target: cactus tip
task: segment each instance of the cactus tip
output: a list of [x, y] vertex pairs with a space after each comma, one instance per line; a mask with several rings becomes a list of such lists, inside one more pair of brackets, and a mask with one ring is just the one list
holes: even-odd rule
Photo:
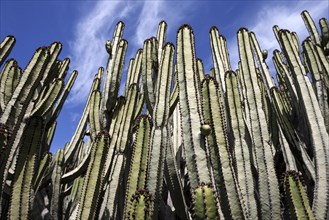
[[219, 38], [222, 38], [225, 42], [226, 40], [226, 39], [224, 35], [219, 35]]
[[213, 32], [211, 31], [215, 31], [219, 32], [219, 30], [216, 26], [212, 26], [210, 29], [209, 33]]
[[188, 24], [184, 24], [182, 25], [181, 25], [177, 32], [179, 32], [184, 29], [186, 28], [189, 29], [193, 34], [193, 30], [192, 27]]
[[238, 29], [237, 33], [242, 32], [244, 31], [249, 32], [249, 31], [246, 27], [242, 27]]
[[122, 25], [124, 27], [125, 27], [125, 23], [124, 22], [120, 20], [119, 22], [118, 20], [117, 26]]
[[166, 42], [163, 48], [167, 47], [171, 47], [175, 48], [174, 44], [171, 42]]
[[233, 70], [229, 70], [225, 72], [225, 78], [230, 77], [231, 77], [231, 75], [237, 76], [236, 75], [236, 74]]
[[159, 24], [160, 25], [165, 24], [163, 25], [167, 26], [167, 24], [165, 20], [161, 20]]

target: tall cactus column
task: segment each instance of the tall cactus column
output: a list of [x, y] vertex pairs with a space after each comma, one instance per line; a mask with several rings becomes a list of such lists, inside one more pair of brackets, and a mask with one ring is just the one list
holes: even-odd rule
[[196, 219], [201, 219], [206, 218], [213, 219], [217, 219], [217, 209], [215, 199], [215, 192], [213, 188], [210, 174], [209, 165], [205, 149], [205, 142], [201, 134], [201, 125], [200, 98], [197, 96], [201, 93], [200, 88], [200, 83], [197, 76], [197, 63], [195, 55], [194, 38], [191, 27], [187, 25], [183, 25], [178, 31], [177, 38], [177, 66], [179, 98], [182, 129], [182, 140], [184, 145], [184, 149], [186, 157], [186, 162], [191, 194], [193, 195], [192, 204], [194, 214]]
[[247, 123], [251, 136], [253, 145], [252, 148], [255, 156], [254, 160], [258, 173], [258, 190], [259, 194], [261, 218], [264, 219], [277, 219], [281, 217], [280, 204], [280, 197], [277, 178], [275, 173], [272, 148], [270, 144], [270, 139], [267, 128], [265, 114], [262, 108], [260, 92], [257, 82], [257, 75], [251, 48], [249, 34], [247, 29], [242, 28], [238, 32], [238, 42], [241, 65], [241, 69], [244, 80], [244, 87], [246, 91], [246, 97], [247, 97], [245, 105], [248, 110]]
[[315, 94], [310, 82], [306, 75], [306, 72], [302, 64], [298, 53], [295, 47], [293, 46], [290, 32], [286, 30], [282, 30], [280, 33], [280, 42], [281, 42], [283, 51], [293, 75], [296, 86], [297, 93], [301, 101], [300, 104], [305, 115], [310, 136], [311, 146], [314, 154], [315, 176], [315, 182], [313, 206], [312, 210], [313, 210], [316, 219], [326, 219], [328, 212], [329, 175], [329, 137], [326, 129], [324, 120]]

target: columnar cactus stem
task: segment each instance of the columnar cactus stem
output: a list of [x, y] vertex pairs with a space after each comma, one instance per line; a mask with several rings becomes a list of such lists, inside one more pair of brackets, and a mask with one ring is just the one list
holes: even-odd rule
[[167, 23], [165, 21], [161, 21], [158, 28], [157, 35], [156, 39], [158, 43], [158, 50], [157, 55], [158, 59], [158, 63], [160, 63], [162, 59], [163, 49], [163, 48], [165, 44], [166, 39]]
[[6, 105], [7, 105], [11, 98], [14, 93], [14, 91], [18, 84], [21, 76], [22, 72], [21, 68], [19, 67], [17, 63], [18, 62], [13, 59], [9, 59], [6, 63], [1, 73], [0, 78], [0, 113], [4, 110]]
[[257, 84], [257, 76], [251, 49], [250, 40], [248, 30], [243, 28], [238, 31], [238, 42], [241, 65], [241, 69], [244, 80], [246, 92], [246, 97], [247, 97], [245, 105], [249, 112], [248, 116], [249, 127], [253, 145], [252, 149], [255, 155], [254, 162], [258, 172], [258, 187], [260, 203], [261, 218], [265, 219], [276, 218], [280, 218], [281, 214], [280, 209], [280, 198], [277, 179], [274, 167], [273, 154], [266, 123], [265, 114], [261, 106], [261, 97], [257, 95], [260, 94], [259, 88]]
[[78, 212], [77, 217], [79, 219], [94, 219], [97, 212], [97, 206], [101, 197], [100, 193], [102, 189], [104, 182], [103, 165], [105, 162], [109, 143], [109, 139], [108, 135], [103, 133], [99, 133], [96, 137], [95, 141], [94, 141], [91, 154], [91, 158], [84, 181], [83, 189], [82, 192], [83, 192], [80, 199]]
[[78, 75], [78, 73], [77, 71], [73, 71], [65, 86], [63, 91], [57, 101], [56, 104], [52, 110], [49, 118], [47, 122], [49, 124], [53, 124], [59, 115], [66, 99], [68, 96]]
[[14, 176], [12, 195], [11, 199], [9, 215], [9, 219], [29, 219], [31, 208], [32, 184], [33, 177], [35, 173], [35, 166], [38, 160], [37, 156], [38, 150], [40, 146], [43, 132], [44, 124], [42, 118], [38, 117], [32, 117], [29, 121], [23, 135], [23, 140], [19, 148], [19, 152], [16, 161], [15, 178]]
[[179, 96], [181, 120], [182, 137], [186, 156], [186, 164], [192, 193], [202, 182], [207, 183], [211, 183], [210, 172], [208, 168], [208, 163], [206, 157], [206, 153], [200, 130], [201, 124], [201, 114], [199, 104], [200, 96], [199, 83], [197, 80], [197, 72], [193, 33], [191, 27], [187, 25], [183, 25], [178, 31], [177, 38], [177, 59], [178, 81]]
[[[120, 47], [122, 48], [127, 46], [127, 42], [123, 41], [122, 42], [122, 38], [124, 27], [124, 23], [120, 21], [120, 22], [117, 23], [115, 31], [113, 36], [112, 41], [107, 41], [105, 46], [107, 51], [109, 55], [108, 63], [107, 63], [105, 80], [104, 85], [103, 98], [101, 106], [102, 112], [106, 111], [111, 112], [114, 106], [113, 93], [114, 90], [116, 90], [117, 84], [121, 81], [116, 78], [121, 79], [121, 77], [118, 77], [121, 74], [119, 70], [119, 72], [114, 73], [115, 66], [120, 67], [116, 69], [120, 70], [122, 63], [117, 61], [123, 60], [122, 61], [123, 63], [124, 57], [125, 49], [120, 53], [119, 54]], [[116, 77], [112, 75], [116, 75], [118, 76]], [[124, 56], [121, 58], [122, 54]]]
[[298, 170], [297, 167], [296, 161], [294, 155], [291, 150], [286, 138], [285, 138], [281, 128], [279, 128], [279, 141], [281, 146], [281, 150], [283, 155], [286, 166], [286, 170]]
[[[42, 78], [40, 81], [39, 88], [50, 83], [56, 78], [61, 78], [62, 75], [64, 80], [66, 74], [68, 69], [68, 66], [70, 62], [71, 61], [67, 58], [64, 59], [63, 62], [58, 60], [57, 59], [62, 49], [62, 44], [59, 42], [54, 42], [48, 47], [49, 55], [49, 59], [44, 68], [44, 73]], [[54, 68], [57, 63], [59, 68], [59, 69]]]
[[[103, 118], [102, 127], [108, 130], [109, 125], [110, 121], [109, 122], [106, 118], [110, 117], [110, 113], [112, 113], [112, 111], [115, 105], [115, 101], [118, 94], [119, 89], [124, 65], [124, 61], [128, 43], [126, 40], [121, 39], [118, 44], [116, 54], [109, 55], [112, 56], [109, 62], [109, 66], [112, 61], [113, 65], [112, 69], [107, 69], [107, 74], [109, 75], [105, 76], [110, 78], [110, 80], [106, 79], [107, 80], [105, 81], [110, 83], [108, 89], [108, 91], [104, 89], [103, 95], [105, 96], [103, 97], [108, 99], [103, 102], [107, 102], [106, 107], [106, 109], [102, 108], [102, 114], [106, 114], [107, 115], [103, 115]], [[108, 94], [104, 93], [108, 92]], [[110, 68], [112, 67], [107, 67]]]
[[303, 20], [311, 38], [314, 44], [321, 45], [321, 42], [320, 37], [314, 22], [310, 15], [308, 11], [304, 10], [301, 14], [301, 16]]
[[295, 171], [287, 171], [284, 175], [283, 180], [285, 195], [286, 200], [287, 202], [289, 213], [288, 213], [290, 218], [291, 217], [297, 219], [315, 219], [312, 212], [305, 188], [301, 179], [301, 175], [299, 174]]
[[124, 97], [120, 97], [118, 101], [118, 105], [116, 107], [113, 115], [109, 134], [111, 138], [109, 149], [105, 166], [106, 172], [107, 176], [108, 175], [112, 168], [111, 169], [111, 164], [114, 156], [118, 149], [119, 136], [120, 136], [122, 131], [120, 128], [122, 125], [125, 119], [126, 112], [125, 111], [125, 106], [128, 104]]
[[319, 22], [320, 27], [321, 31], [322, 38], [321, 39], [321, 45], [325, 54], [328, 56], [329, 54], [329, 24], [326, 18], [321, 18]]
[[271, 76], [267, 65], [265, 61], [267, 54], [264, 54], [264, 51], [262, 52], [257, 40], [256, 35], [252, 32], [251, 31], [250, 36], [251, 44], [256, 56], [255, 55], [258, 65], [261, 75], [262, 79], [266, 86], [266, 92], [268, 93], [268, 97], [270, 98], [269, 89], [273, 87], [274, 85], [274, 81]]
[[251, 146], [248, 145], [248, 136], [249, 134], [243, 118], [240, 97], [237, 80], [237, 75], [232, 71], [230, 71], [225, 73], [225, 78], [227, 97], [227, 101], [229, 109], [229, 117], [232, 130], [234, 138], [234, 147], [233, 145], [234, 156], [236, 163], [236, 173], [238, 181], [241, 191], [241, 195], [246, 206], [247, 210], [247, 219], [257, 219], [258, 217], [256, 201], [254, 194], [254, 183], [252, 169], [252, 158], [249, 152]]
[[293, 43], [294, 43], [298, 53], [301, 53], [301, 46], [298, 36], [296, 32], [292, 32], [292, 37]]
[[131, 85], [135, 83], [135, 84], [139, 85], [140, 74], [142, 65], [142, 57], [143, 51], [142, 49], [138, 49], [136, 53], [136, 55], [133, 67], [132, 68], [131, 80], [128, 85], [130, 86]]
[[289, 146], [294, 146], [294, 151], [297, 159], [298, 158], [302, 158], [302, 163], [303, 163], [305, 167], [305, 171], [309, 177], [310, 176], [314, 181], [315, 177], [315, 173], [314, 166], [313, 162], [307, 152], [305, 144], [301, 142], [299, 135], [296, 132], [293, 127], [289, 120], [288, 112], [284, 109], [283, 104], [282, 97], [277, 89], [278, 88], [273, 87], [272, 89], [271, 87], [271, 94], [273, 101], [273, 106], [276, 113], [279, 124], [285, 135], [285, 139], [292, 145]]
[[194, 196], [193, 194], [194, 206], [194, 219], [199, 220], [206, 219], [213, 220], [218, 219], [217, 210], [218, 212], [217, 208], [215, 196], [215, 192], [213, 188], [207, 184], [201, 183], [201, 185], [195, 189]]
[[89, 118], [90, 126], [90, 130], [91, 138], [94, 139], [101, 130], [100, 117], [100, 111], [99, 113], [101, 100], [101, 95], [100, 91], [94, 90], [91, 97], [90, 108]]
[[[104, 69], [100, 67], [95, 77], [80, 121], [72, 138], [54, 157], [48, 153], [56, 128], [58, 116], [77, 76], [77, 72], [73, 71], [65, 86], [70, 60], [66, 58], [62, 60], [57, 59], [63, 46], [58, 42], [38, 49], [23, 72], [14, 59], [9, 59], [3, 67], [0, 76], [0, 219], [145, 219], [149, 220], [162, 219], [279, 219], [283, 218], [306, 219], [329, 219], [329, 101], [329, 24], [325, 18], [320, 19], [320, 34], [307, 11], [303, 11], [302, 17], [310, 34], [301, 46], [297, 35], [274, 26], [273, 30], [282, 51], [274, 50], [272, 59], [277, 72], [278, 89], [271, 77], [266, 61], [267, 51], [262, 51], [254, 34], [242, 27], [237, 34], [240, 60], [235, 74], [231, 69], [225, 36], [220, 35], [216, 27], [211, 28], [209, 34], [213, 61], [210, 76], [206, 76], [201, 59], [196, 58], [193, 30], [187, 25], [181, 26], [177, 33], [177, 54], [172, 43], [165, 43], [167, 26], [164, 21], [160, 22], [156, 36], [146, 40], [129, 64], [123, 96], [117, 98], [128, 44], [123, 38], [124, 23], [118, 22], [112, 40], [106, 42], [105, 48], [109, 55], [104, 83], [101, 87]], [[15, 42], [15, 37], [7, 36], [0, 46], [0, 65], [5, 61]], [[282, 177], [279, 186], [277, 175]], [[305, 189], [301, 177], [306, 181]]]
[[225, 76], [225, 72], [229, 70], [229, 64], [228, 57], [226, 57], [226, 50], [222, 50], [224, 46], [220, 44], [224, 43], [220, 41], [219, 32], [217, 28], [218, 27], [212, 27], [210, 31], [210, 40], [211, 44], [212, 54], [214, 65], [214, 77], [219, 84], [222, 91], [226, 91], [224, 78]]
[[152, 58], [152, 48], [156, 46], [152, 43], [152, 39], [149, 39], [144, 42], [143, 54], [142, 59], [142, 75], [143, 87], [145, 95], [146, 104], [149, 112], [153, 112], [153, 110], [155, 102], [155, 95], [154, 90], [155, 92], [154, 84], [155, 84], [152, 78], [155, 70], [154, 67], [155, 63], [157, 63], [157, 59], [155, 62]]
[[64, 83], [63, 80], [59, 79], [58, 79], [54, 81], [53, 81], [45, 94], [38, 99], [32, 112], [31, 111], [31, 116], [37, 115], [43, 117], [45, 117], [48, 112], [50, 111], [61, 92], [63, 88]]
[[63, 170], [64, 155], [64, 151], [63, 149], [59, 149], [56, 154], [55, 157], [55, 163], [54, 168], [52, 172], [52, 197], [50, 209], [51, 214], [55, 219], [59, 219], [61, 215], [62, 217], [61, 210], [61, 200], [60, 196], [61, 192], [61, 177]]
[[132, 70], [135, 64], [134, 64], [135, 62], [135, 58], [131, 58], [129, 62], [128, 68], [126, 76], [125, 86], [124, 91], [124, 96], [127, 97], [128, 90], [130, 85], [131, 84], [133, 75]]
[[[204, 124], [200, 131], [207, 137], [208, 149], [209, 147], [210, 161], [212, 166], [217, 190], [220, 195], [220, 204], [225, 218], [242, 219], [244, 218], [244, 202], [240, 195], [240, 188], [236, 178], [233, 166], [228, 137], [227, 121], [224, 104], [224, 100], [221, 100], [219, 86], [213, 78], [205, 78], [202, 83], [203, 111]], [[207, 134], [206, 126], [209, 126], [210, 134]]]
[[1, 66], [11, 51], [14, 46], [16, 42], [16, 40], [14, 36], [9, 35], [1, 42], [0, 47], [0, 66]]
[[99, 68], [98, 73], [96, 74], [90, 90], [84, 110], [81, 117], [74, 134], [69, 144], [65, 149], [65, 156], [64, 154], [65, 160], [65, 164], [66, 164], [70, 161], [74, 154], [74, 153], [78, 146], [85, 133], [85, 131], [89, 114], [90, 108], [90, 101], [92, 93], [95, 90], [99, 90], [100, 85], [100, 81], [102, 77], [104, 69], [103, 68]]
[[133, 196], [137, 191], [143, 189], [147, 189], [145, 184], [146, 180], [146, 170], [149, 160], [149, 151], [148, 147], [150, 138], [150, 134], [151, 128], [150, 119], [144, 116], [140, 120], [137, 130], [136, 138], [134, 143], [128, 178], [127, 183], [125, 199], [124, 215], [127, 220], [133, 211]]
[[42, 72], [46, 65], [49, 58], [49, 52], [47, 48], [39, 48], [34, 55], [27, 67], [19, 83], [16, 88], [12, 98], [9, 102], [4, 111], [0, 119], [0, 123], [7, 124], [14, 126], [18, 120], [20, 121], [28, 105], [21, 105], [18, 103], [29, 103], [29, 101], [32, 97], [34, 95], [34, 91], [37, 87], [39, 82], [42, 78], [43, 75]]
[[201, 59], [197, 59], [197, 65], [200, 81], [201, 82], [202, 82], [205, 76], [203, 63]]
[[[165, 178], [168, 188], [169, 189], [171, 198], [175, 208], [175, 211], [180, 218], [183, 219], [188, 219], [188, 208], [186, 204], [185, 199], [186, 199], [184, 195], [182, 183], [179, 174], [179, 169], [177, 161], [176, 163], [175, 153], [172, 141], [170, 139], [169, 142], [167, 146], [165, 155], [166, 155], [164, 167], [164, 172]], [[171, 133], [171, 130], [168, 132]]]
[[126, 179], [124, 179], [124, 169], [126, 165], [125, 158], [123, 154], [120, 153], [115, 155], [112, 161], [113, 165], [112, 166], [111, 172], [109, 175], [106, 186], [103, 201], [100, 210], [99, 218], [108, 219], [106, 218], [115, 219], [123, 219], [123, 212], [124, 204], [120, 201], [124, 199], [124, 193], [121, 191], [124, 191], [123, 187], [126, 183], [125, 184]]
[[168, 132], [168, 126], [170, 102], [169, 103], [170, 95], [170, 90], [172, 74], [174, 53], [174, 47], [171, 43], [167, 43], [163, 49], [162, 59], [159, 68], [159, 73], [158, 78], [159, 82], [157, 86], [157, 95], [153, 111], [153, 126], [151, 134], [150, 147], [150, 160], [148, 166], [147, 177], [148, 175], [147, 184], [147, 188], [153, 198], [150, 204], [150, 214], [154, 219], [158, 219], [158, 211], [161, 197], [163, 178], [164, 166], [164, 162], [166, 150], [169, 144], [170, 136]]
[[305, 57], [304, 61], [307, 63], [308, 69], [311, 74], [312, 78], [312, 82], [313, 88], [317, 98], [321, 112], [325, 121], [325, 125], [327, 130], [328, 133], [329, 131], [329, 104], [328, 100], [329, 94], [328, 87], [326, 87], [325, 76], [325, 71], [322, 64], [321, 63], [320, 58], [317, 52], [316, 47], [320, 47], [318, 45], [314, 45], [310, 40], [307, 40], [303, 42], [303, 46]]
[[138, 89], [137, 84], [132, 84], [129, 89], [128, 94], [127, 100], [125, 105], [123, 119], [122, 123], [120, 126], [119, 135], [116, 149], [120, 152], [124, 152], [125, 149], [129, 138], [131, 129], [132, 121], [134, 115], [135, 109], [135, 107], [137, 103], [138, 93]]
[[325, 219], [327, 214], [328, 207], [329, 179], [329, 137], [325, 127], [324, 120], [320, 110], [320, 108], [310, 82], [306, 75], [305, 69], [304, 69], [299, 56], [297, 53], [296, 48], [292, 45], [291, 34], [286, 30], [280, 30], [280, 40], [282, 44], [282, 48], [291, 70], [296, 84], [296, 88], [298, 95], [301, 100], [301, 106], [306, 118], [308, 129], [310, 133], [310, 137], [312, 148], [314, 154], [315, 176], [315, 182], [313, 206], [313, 211], [316, 219]]

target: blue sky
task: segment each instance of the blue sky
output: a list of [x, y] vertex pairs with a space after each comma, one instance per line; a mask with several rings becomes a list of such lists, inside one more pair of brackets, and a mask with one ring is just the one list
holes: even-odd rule
[[[55, 41], [59, 41], [64, 45], [60, 58], [70, 57], [71, 62], [69, 71], [78, 70], [79, 75], [58, 120], [57, 130], [52, 146], [51, 151], [64, 146], [65, 142], [70, 141], [83, 109], [90, 86], [94, 75], [100, 66], [106, 66], [107, 55], [104, 45], [107, 39], [111, 39], [116, 23], [121, 19], [125, 24], [124, 38], [129, 41], [124, 75], [129, 61], [135, 54], [137, 49], [142, 47], [144, 39], [156, 35], [158, 23], [165, 19], [168, 25], [167, 41], [176, 43], [176, 31], [182, 24], [187, 23], [191, 25], [195, 33], [196, 49], [197, 56], [203, 60], [206, 73], [212, 67], [212, 63], [209, 39], [209, 31], [212, 26], [217, 26], [221, 34], [226, 37], [233, 69], [237, 66], [238, 55], [237, 50], [236, 32], [241, 27], [246, 27], [255, 33], [262, 49], [268, 49], [270, 58], [273, 49], [279, 48], [272, 31], [272, 26], [274, 25], [297, 32], [301, 41], [308, 35], [300, 15], [301, 10], [308, 10], [317, 24], [321, 17], [329, 18], [329, 5], [328, 1], [234, 1], [83, 1], [32, 1], [0, 0], [0, 40], [10, 34], [16, 37], [17, 42], [10, 56], [18, 60], [19, 65], [24, 69], [36, 48], [50, 44]], [[270, 64], [271, 74], [275, 73]]]

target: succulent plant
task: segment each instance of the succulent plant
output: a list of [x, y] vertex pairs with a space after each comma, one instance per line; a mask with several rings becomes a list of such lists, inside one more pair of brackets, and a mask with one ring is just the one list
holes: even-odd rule
[[[49, 151], [56, 129], [58, 116], [77, 76], [76, 70], [65, 80], [69, 67], [69, 59], [58, 60], [62, 45], [57, 41], [47, 47], [38, 48], [23, 72], [15, 59], [7, 59], [16, 41], [13, 36], [5, 37], [0, 48], [0, 66], [4, 63], [0, 77], [0, 170], [1, 188], [0, 219], [325, 219], [329, 218], [329, 64], [329, 26], [326, 18], [319, 19], [320, 33], [308, 12], [304, 10], [301, 14], [310, 36], [300, 44], [297, 33], [274, 26], [273, 31], [280, 48], [273, 51], [272, 59], [276, 72], [276, 82], [267, 65], [268, 51], [259, 45], [256, 34], [242, 27], [237, 33], [239, 57], [237, 70], [232, 70], [225, 37], [220, 34], [217, 27], [211, 27], [209, 34], [213, 65], [208, 74], [197, 55], [193, 30], [189, 25], [183, 25], [178, 29], [176, 46], [166, 40], [167, 23], [161, 21], [156, 36], [146, 39], [143, 46], [129, 62], [128, 71], [124, 72], [125, 59], [128, 42], [123, 38], [124, 22], [118, 22], [112, 39], [106, 42], [105, 47], [109, 57], [106, 68], [100, 67], [95, 76], [80, 120], [70, 141], [53, 156]], [[119, 96], [119, 86], [125, 82], [123, 96]], [[126, 74], [126, 81], [121, 83], [122, 74]]]

